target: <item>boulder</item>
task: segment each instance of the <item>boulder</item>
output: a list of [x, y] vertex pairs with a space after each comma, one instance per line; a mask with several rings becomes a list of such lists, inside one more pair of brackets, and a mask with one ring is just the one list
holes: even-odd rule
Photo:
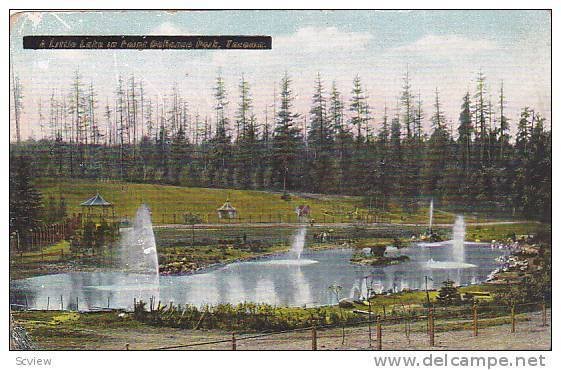
[[338, 304], [339, 304], [339, 307], [344, 308], [352, 308], [354, 307], [354, 303], [353, 303], [352, 299], [348, 298], [344, 298], [340, 300]]

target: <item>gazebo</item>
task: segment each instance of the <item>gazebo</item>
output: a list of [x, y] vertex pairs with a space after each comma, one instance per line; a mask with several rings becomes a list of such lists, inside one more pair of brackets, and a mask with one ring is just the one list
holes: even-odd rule
[[219, 208], [217, 209], [218, 213], [218, 217], [221, 219], [232, 219], [236, 218], [237, 214], [237, 210], [232, 206], [228, 198], [225, 203]]
[[[108, 210], [111, 209], [112, 211], [112, 218], [114, 218], [114, 208], [113, 204], [107, 201], [97, 192], [96, 195], [81, 203], [80, 205], [84, 211], [82, 212], [88, 220], [95, 214], [99, 215], [100, 219], [108, 216]], [[96, 210], [101, 210], [101, 212], [97, 214]]]

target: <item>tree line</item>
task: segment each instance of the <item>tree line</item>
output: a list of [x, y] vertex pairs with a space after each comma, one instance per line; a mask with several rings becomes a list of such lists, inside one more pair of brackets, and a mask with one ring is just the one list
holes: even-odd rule
[[[215, 79], [213, 116], [202, 117], [191, 109], [175, 83], [163, 102], [146, 94], [143, 81], [133, 76], [119, 77], [112, 97], [106, 97], [102, 108], [93, 83], [85, 83], [77, 70], [70, 87], [64, 91], [51, 91], [48, 113], [39, 105], [39, 126], [42, 139], [21, 141], [19, 135], [12, 148], [12, 155], [25, 155], [32, 159], [34, 176], [61, 176], [170, 184], [185, 186], [277, 190], [281, 191], [360, 195], [368, 206], [383, 209], [392, 201], [413, 212], [421, 199], [430, 197], [450, 206], [477, 208], [544, 220], [551, 220], [551, 134], [542, 115], [529, 107], [523, 107], [516, 119], [505, 116], [506, 98], [501, 84], [496, 102], [492, 102], [486, 77], [479, 71], [473, 91], [466, 91], [459, 105], [461, 109], [458, 119], [447, 117], [442, 108], [440, 91], [436, 88], [432, 98], [432, 114], [426, 117], [421, 94], [415, 94], [408, 71], [404, 74], [402, 88], [394, 107], [384, 106], [381, 117], [374, 117], [366, 89], [360, 77], [355, 76], [349, 99], [345, 100], [336, 83], [327, 84], [318, 73], [308, 115], [301, 116], [294, 107], [295, 97], [290, 76], [286, 72], [280, 81], [273, 105], [265, 108], [264, 119], [257, 119], [250, 83], [242, 75], [238, 85], [236, 102], [232, 103], [221, 74]], [[13, 86], [13, 95], [18, 98], [14, 107], [19, 130], [23, 93], [20, 83]], [[231, 105], [236, 109], [233, 115], [228, 114]], [[430, 123], [430, 130], [425, 129], [425, 121]]]

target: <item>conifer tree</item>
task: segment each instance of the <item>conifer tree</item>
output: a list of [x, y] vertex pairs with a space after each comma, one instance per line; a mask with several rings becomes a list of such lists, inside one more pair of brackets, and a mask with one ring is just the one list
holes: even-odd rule
[[13, 101], [14, 117], [16, 137], [16, 143], [20, 144], [21, 140], [21, 116], [23, 109], [23, 89], [19, 78], [14, 71], [12, 66], [12, 94]]
[[471, 100], [470, 93], [468, 92], [464, 95], [459, 118], [458, 135], [458, 143], [461, 163], [465, 172], [469, 172], [471, 167], [472, 145], [472, 141], [474, 129], [473, 127], [471, 111]]
[[311, 161], [310, 171], [308, 176], [313, 179], [312, 184], [313, 191], [317, 193], [325, 193], [333, 190], [332, 183], [329, 179], [333, 176], [333, 154], [334, 134], [332, 126], [328, 116], [327, 103], [324, 88], [319, 72], [316, 81], [315, 91], [312, 100], [312, 107], [310, 111], [310, 129], [308, 135], [308, 145], [310, 152], [309, 160]]
[[189, 150], [189, 144], [185, 131], [184, 124], [182, 121], [179, 125], [178, 130], [173, 137], [170, 150], [171, 150], [171, 159], [173, 166], [173, 172], [172, 183], [176, 185], [183, 185], [182, 177], [187, 171], [187, 166], [190, 161]]
[[429, 140], [426, 161], [427, 166], [425, 175], [427, 187], [425, 191], [426, 195], [437, 196], [442, 196], [443, 188], [443, 181], [447, 162], [449, 161], [449, 151], [450, 137], [445, 124], [446, 120], [441, 108], [440, 98], [438, 89], [435, 89], [435, 95], [434, 112], [431, 118], [432, 128], [432, 134]]
[[500, 152], [499, 156], [502, 161], [504, 158], [504, 154], [505, 148], [508, 144], [510, 139], [509, 130], [509, 125], [508, 120], [504, 112], [505, 107], [504, 86], [503, 82], [501, 82], [500, 92], [499, 97], [499, 112], [500, 116], [499, 121], [499, 132]]
[[402, 123], [405, 127], [406, 131], [406, 137], [411, 138], [413, 133], [412, 128], [414, 124], [414, 113], [413, 102], [414, 98], [411, 92], [411, 87], [409, 75], [409, 71], [407, 70], [403, 78], [403, 84], [401, 98], [401, 103], [403, 108], [403, 112]]
[[11, 233], [18, 233], [20, 242], [24, 247], [31, 230], [40, 225], [43, 211], [41, 194], [32, 183], [33, 169], [31, 165], [31, 160], [28, 156], [15, 155], [10, 156], [9, 197], [9, 225]]
[[293, 189], [297, 186], [296, 182], [298, 177], [296, 160], [298, 156], [301, 139], [296, 120], [299, 118], [299, 114], [293, 112], [293, 104], [294, 96], [291, 87], [291, 80], [286, 71], [280, 83], [281, 90], [280, 93], [280, 104], [276, 119], [276, 122], [273, 139], [271, 164], [272, 170], [272, 182], [273, 186], [287, 190]]
[[227, 107], [229, 103], [227, 99], [227, 95], [225, 87], [225, 82], [220, 74], [216, 77], [216, 84], [214, 89], [216, 125], [214, 137], [210, 141], [210, 149], [209, 158], [213, 180], [212, 185], [219, 187], [227, 187], [232, 184], [233, 170], [231, 160], [231, 138], [229, 134], [229, 121], [226, 112]]
[[255, 161], [257, 153], [256, 147], [257, 143], [256, 118], [252, 112], [253, 104], [249, 84], [242, 75], [239, 86], [239, 102], [236, 120], [239, 134], [236, 140], [237, 147], [236, 182], [244, 189], [252, 188], [254, 184], [255, 168]]
[[352, 143], [352, 135], [346, 123], [344, 115], [344, 105], [343, 100], [335, 82], [333, 81], [329, 101], [329, 120], [334, 132], [334, 165], [335, 169], [333, 173], [333, 181], [336, 185], [336, 191], [341, 192], [345, 191], [348, 179], [350, 178], [349, 169], [350, 171]]

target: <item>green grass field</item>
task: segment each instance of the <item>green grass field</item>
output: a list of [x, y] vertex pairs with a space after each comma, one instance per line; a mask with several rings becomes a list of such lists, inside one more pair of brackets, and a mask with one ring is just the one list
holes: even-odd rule
[[[289, 201], [281, 200], [281, 193], [261, 191], [201, 188], [192, 188], [164, 185], [115, 182], [104, 182], [80, 179], [73, 180], [65, 179], [42, 178], [36, 180], [36, 184], [43, 195], [45, 204], [52, 193], [57, 199], [60, 194], [65, 197], [69, 214], [81, 212], [80, 203], [93, 196], [98, 192], [108, 201], [115, 205], [115, 214], [122, 217], [133, 217], [139, 205], [145, 202], [151, 207], [154, 224], [183, 223], [182, 215], [187, 212], [198, 214], [206, 224], [219, 222], [216, 210], [229, 198], [232, 204], [237, 210], [242, 222], [297, 222], [295, 208], [299, 205], [308, 204], [312, 210], [312, 217], [319, 223], [329, 223], [350, 222], [354, 220], [350, 215], [358, 209], [361, 214], [367, 213], [361, 197], [334, 195], [292, 194]], [[407, 213], [397, 206], [390, 206], [389, 212], [376, 212], [377, 215], [384, 217], [383, 222], [404, 223], [428, 223], [428, 204], [413, 213]], [[434, 216], [434, 223], [453, 223], [454, 214], [436, 209]], [[466, 221], [475, 221], [474, 217], [466, 214]], [[485, 221], [480, 216], [477, 221]]]
[[489, 242], [493, 240], [499, 240], [503, 241], [514, 236], [516, 236], [540, 233], [551, 233], [551, 225], [534, 222], [527, 222], [525, 223], [494, 225], [484, 225], [468, 226], [466, 232], [466, 239], [472, 241], [477, 241], [477, 240]]

